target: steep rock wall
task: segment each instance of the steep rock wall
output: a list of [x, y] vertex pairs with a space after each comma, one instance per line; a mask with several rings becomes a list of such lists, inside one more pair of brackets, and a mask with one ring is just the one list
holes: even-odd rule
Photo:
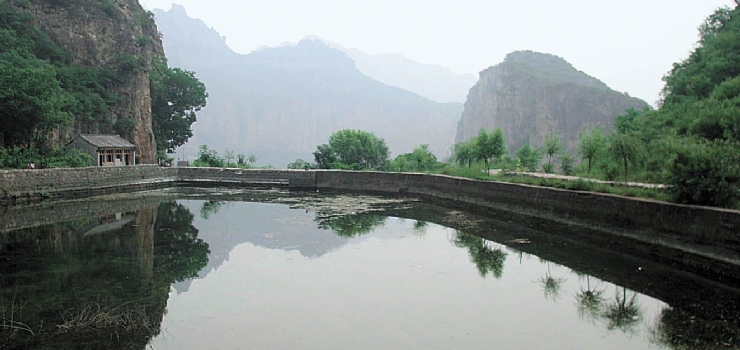
[[560, 135], [567, 150], [573, 151], [578, 144], [578, 135], [584, 126], [597, 125], [606, 130], [612, 130], [615, 117], [632, 108], [639, 110], [649, 106], [644, 101], [610, 89], [604, 83], [577, 70], [560, 57], [532, 52], [516, 52], [509, 55], [504, 62], [481, 72], [479, 82], [470, 90], [462, 117], [457, 126], [456, 143], [473, 138], [482, 127], [489, 131], [498, 128], [502, 128], [509, 151], [515, 151], [528, 142], [533, 147], [541, 147], [546, 136], [555, 133]]
[[65, 144], [75, 135], [81, 133], [113, 133], [113, 126], [119, 118], [132, 118], [134, 126], [121, 136], [126, 138], [138, 147], [137, 154], [140, 163], [154, 163], [156, 159], [156, 145], [152, 128], [151, 103], [149, 76], [154, 61], [165, 58], [162, 42], [152, 16], [144, 10], [137, 0], [102, 0], [98, 1], [76, 0], [59, 1], [41, 0], [11, 1], [12, 5], [33, 15], [35, 25], [70, 56], [70, 64], [88, 67], [117, 66], [122, 55], [135, 58], [137, 65], [127, 72], [124, 79], [115, 80], [108, 88], [111, 92], [119, 96], [119, 100], [111, 109], [108, 115], [99, 117], [102, 122], [93, 123], [75, 118], [75, 126], [68, 128], [62, 128], [52, 136], [52, 145], [59, 146]]

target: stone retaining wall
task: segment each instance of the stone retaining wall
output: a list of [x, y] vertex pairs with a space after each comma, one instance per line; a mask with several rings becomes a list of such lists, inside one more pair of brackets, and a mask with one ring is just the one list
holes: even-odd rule
[[65, 168], [49, 169], [11, 170], [0, 170], [0, 203], [24, 202], [50, 198], [78, 198], [124, 191], [129, 192], [140, 190], [173, 186], [177, 177], [176, 169], [170, 168], [164, 168], [152, 165], [139, 165], [141, 166], [115, 167]]
[[212, 168], [202, 168], [189, 167], [185, 168], [177, 168], [178, 182], [182, 184], [189, 185], [204, 186], [215, 185], [219, 186], [224, 185], [249, 186], [271, 185], [286, 186], [293, 188], [315, 188], [315, 172], [302, 170], [254, 169], [234, 169]]

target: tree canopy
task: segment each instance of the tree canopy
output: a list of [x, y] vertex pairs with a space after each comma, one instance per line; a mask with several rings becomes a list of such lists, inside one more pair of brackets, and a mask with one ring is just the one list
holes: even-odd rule
[[196, 112], [200, 111], [206, 104], [208, 95], [204, 84], [196, 78], [194, 72], [176, 68], [160, 67], [161, 72], [153, 73], [151, 79], [152, 109], [152, 125], [157, 143], [157, 149], [172, 153], [175, 149], [188, 141], [193, 134], [191, 127], [196, 120]]
[[345, 129], [333, 133], [329, 139], [329, 143], [325, 144], [319, 145], [314, 153], [315, 162], [318, 168], [325, 169], [377, 170], [386, 170], [389, 161], [389, 150], [384, 140], [369, 132], [358, 130]]

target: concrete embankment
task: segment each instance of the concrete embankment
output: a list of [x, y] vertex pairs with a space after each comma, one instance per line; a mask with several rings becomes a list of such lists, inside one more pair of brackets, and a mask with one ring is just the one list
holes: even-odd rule
[[666, 259], [697, 272], [740, 279], [740, 211], [682, 205], [610, 195], [506, 183], [482, 181], [440, 175], [319, 170], [315, 171], [293, 170], [258, 170], [195, 168], [162, 168], [150, 166], [134, 167], [0, 171], [0, 202], [9, 203], [50, 198], [67, 198], [183, 185], [196, 186], [280, 186], [299, 189], [373, 192], [393, 195], [398, 194], [421, 197], [435, 201], [449, 202], [479, 211], [494, 210], [547, 219], [556, 227], [582, 228], [567, 231], [591, 235], [595, 232], [609, 233], [600, 238], [602, 242], [628, 248], [655, 258]]

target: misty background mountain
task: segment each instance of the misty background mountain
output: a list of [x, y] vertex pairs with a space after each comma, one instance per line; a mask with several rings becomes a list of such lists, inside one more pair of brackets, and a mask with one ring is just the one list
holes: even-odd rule
[[458, 74], [444, 67], [437, 65], [419, 63], [399, 54], [389, 53], [384, 53], [372, 55], [363, 52], [357, 49], [342, 49], [348, 56], [355, 61], [358, 70], [370, 77], [386, 84], [399, 87], [416, 93], [431, 100], [444, 103], [451, 102], [465, 103], [469, 90], [475, 85], [477, 78], [472, 74]]
[[246, 55], [234, 53], [218, 33], [199, 20], [188, 17], [183, 7], [174, 5], [170, 11], [155, 10], [155, 17], [170, 65], [194, 71], [199, 79], [207, 85], [209, 95], [208, 106], [198, 114], [198, 120], [193, 126], [194, 136], [179, 154], [193, 160], [196, 155], [198, 146], [204, 144], [221, 152], [227, 148], [237, 153], [255, 153], [259, 164], [270, 164], [281, 167], [298, 158], [310, 160], [317, 145], [325, 143], [333, 132], [346, 128], [370, 131], [385, 139], [393, 155], [409, 152], [419, 144], [429, 144], [432, 151], [441, 158], [447, 154], [454, 141], [455, 128], [462, 110], [462, 104], [434, 102], [415, 93], [374, 80], [358, 70], [354, 61], [343, 52], [315, 39], [306, 39], [293, 46], [263, 49]]

